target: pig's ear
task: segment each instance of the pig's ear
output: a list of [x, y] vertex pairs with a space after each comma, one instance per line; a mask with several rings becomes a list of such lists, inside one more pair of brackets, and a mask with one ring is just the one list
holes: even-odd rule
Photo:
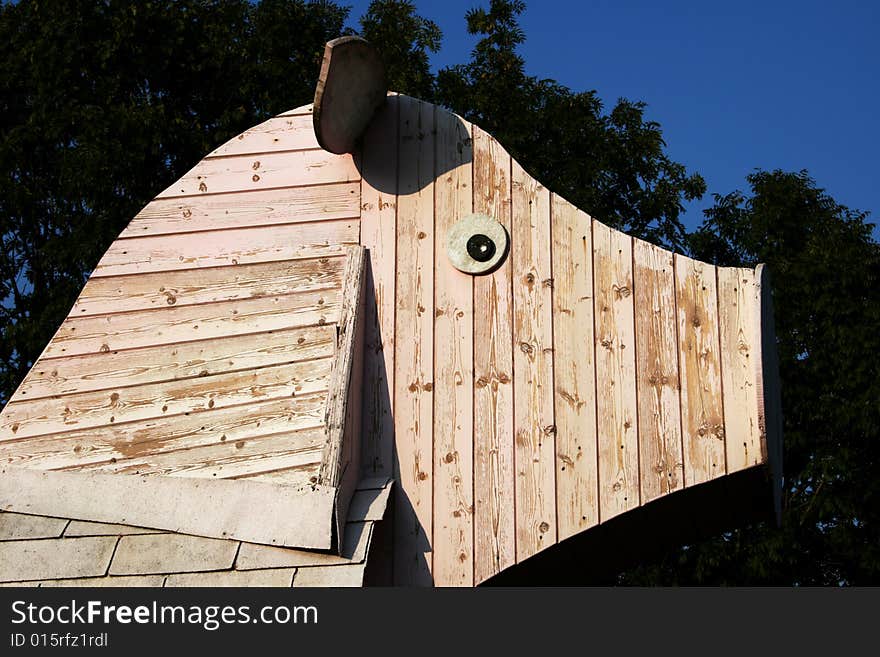
[[327, 151], [338, 154], [354, 152], [358, 141], [377, 110], [386, 100], [387, 84], [384, 66], [375, 48], [368, 42], [358, 37], [348, 36], [335, 39], [326, 44], [314, 98], [313, 115], [314, 129], [319, 144]]

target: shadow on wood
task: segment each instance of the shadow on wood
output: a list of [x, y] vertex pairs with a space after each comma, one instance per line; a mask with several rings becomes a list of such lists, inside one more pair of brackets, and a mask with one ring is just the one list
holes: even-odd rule
[[757, 521], [773, 522], [772, 486], [767, 467], [754, 467], [660, 498], [568, 539], [508, 569], [485, 582], [483, 586], [582, 586], [615, 584], [617, 575], [623, 570], [657, 558], [666, 550]]
[[[398, 171], [397, 158], [392, 156], [372, 157], [369, 166], [363, 166], [370, 154], [363, 152], [373, 148], [385, 151], [399, 146], [400, 151], [410, 155], [422, 151], [421, 142], [432, 144], [437, 131], [435, 123], [435, 105], [401, 94], [391, 94], [384, 105], [378, 109], [363, 135], [361, 156], [355, 158], [355, 163], [363, 180], [376, 190], [384, 194], [393, 195], [398, 194], [398, 175], [405, 184], [400, 194], [412, 194], [422, 190], [456, 167], [469, 164], [473, 161], [472, 140], [469, 127], [457, 115], [452, 115], [453, 126], [446, 111], [436, 107], [436, 112], [444, 119], [443, 132], [460, 138], [465, 145], [460, 154], [460, 159], [448, 158], [435, 158], [429, 170], [418, 172]], [[396, 143], [388, 136], [397, 135], [397, 129], [401, 130]]]

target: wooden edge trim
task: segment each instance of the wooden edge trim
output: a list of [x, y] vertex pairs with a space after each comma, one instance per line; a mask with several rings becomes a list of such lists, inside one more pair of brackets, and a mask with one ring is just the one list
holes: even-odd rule
[[349, 247], [342, 283], [342, 304], [337, 331], [337, 347], [330, 378], [325, 415], [327, 438], [318, 475], [318, 484], [337, 487], [345, 470], [345, 437], [350, 398], [359, 396], [359, 391], [352, 388], [358, 333], [364, 329], [361, 309], [364, 291], [365, 249], [359, 246]]
[[759, 353], [755, 360], [759, 431], [760, 431], [764, 461], [768, 463], [771, 478], [774, 509], [777, 525], [781, 525], [783, 474], [783, 423], [780, 382], [773, 307], [772, 290], [769, 269], [763, 264], [758, 264], [755, 270], [756, 290], [756, 313], [755, 340]]
[[357, 486], [360, 472], [360, 432], [362, 387], [365, 271], [366, 249], [358, 246], [349, 248], [342, 286], [342, 306], [337, 331], [337, 348], [330, 379], [325, 416], [326, 438], [317, 484], [334, 488], [337, 492], [334, 507], [334, 549], [340, 549], [350, 501]]
[[4, 466], [0, 471], [0, 510], [151, 528], [219, 539], [233, 539], [262, 544], [305, 549], [331, 549], [332, 525], [336, 489], [321, 485], [297, 487], [250, 481], [77, 472], [48, 472]]
[[387, 93], [387, 79], [385, 69], [379, 54], [369, 42], [357, 36], [344, 36], [326, 42], [312, 106], [313, 125], [316, 138], [321, 148], [335, 154], [352, 153], [379, 107], [384, 103]]

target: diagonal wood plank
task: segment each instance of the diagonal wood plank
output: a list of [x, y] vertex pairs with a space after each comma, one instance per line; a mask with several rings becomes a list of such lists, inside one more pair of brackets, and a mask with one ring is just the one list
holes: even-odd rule
[[221, 372], [210, 376], [54, 396], [37, 399], [9, 402], [0, 416], [0, 441], [99, 427], [117, 422], [121, 423], [214, 408], [220, 408], [268, 399], [285, 398], [327, 391], [332, 359], [326, 357], [318, 359], [234, 372]]
[[341, 286], [344, 257], [331, 257], [241, 265], [233, 267], [214, 267], [89, 279], [70, 313], [70, 317], [79, 317], [217, 302], [249, 299], [330, 289]]
[[360, 181], [360, 175], [350, 155], [335, 155], [320, 149], [204, 159], [156, 197], [164, 198], [247, 191], [270, 188]]
[[101, 259], [92, 274], [92, 278], [126, 274], [225, 266], [342, 255], [346, 245], [357, 244], [359, 240], [359, 222], [355, 220], [334, 220], [321, 222], [211, 231], [181, 235], [162, 235], [150, 237], [140, 237], [115, 241]]
[[338, 322], [341, 303], [341, 290], [337, 288], [279, 296], [267, 296], [243, 300], [228, 301], [186, 306], [167, 306], [149, 310], [110, 314], [94, 317], [72, 317], [65, 320], [41, 358], [43, 362], [55, 358], [167, 344], [171, 345], [189, 341], [224, 337], [317, 325], [332, 324]]
[[119, 236], [123, 239], [148, 236], [256, 226], [309, 222], [358, 217], [359, 207], [359, 186], [357, 182], [329, 184], [313, 187], [289, 187], [241, 192], [233, 195], [215, 195], [153, 200], [137, 214]]
[[132, 386], [150, 383], [208, 376], [217, 373], [246, 370], [266, 366], [331, 356], [334, 352], [336, 341], [335, 326], [328, 325], [263, 333], [258, 339], [251, 335], [187, 342], [172, 347], [164, 346], [146, 347], [137, 349], [54, 359], [45, 363], [38, 361], [14, 394], [12, 401], [73, 393], [112, 389], [118, 386]]

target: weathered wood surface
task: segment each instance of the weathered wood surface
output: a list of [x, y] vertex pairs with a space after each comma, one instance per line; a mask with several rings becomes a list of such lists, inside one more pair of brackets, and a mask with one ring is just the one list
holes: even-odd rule
[[9, 402], [0, 417], [0, 441], [52, 434], [79, 429], [94, 429], [114, 423], [123, 423], [163, 416], [242, 405], [252, 401], [294, 397], [328, 391], [330, 370], [333, 359], [330, 355], [321, 358], [240, 371], [222, 372], [209, 376], [45, 397], [38, 399]]
[[394, 522], [394, 576], [396, 582], [425, 585], [431, 584], [433, 525], [433, 370], [434, 269], [434, 170], [435, 152], [434, 109], [432, 105], [401, 96], [399, 159], [408, 165], [400, 167], [398, 185], [395, 352], [394, 397], [394, 436], [396, 456], [395, 478], [400, 482], [401, 489], [395, 497]]
[[435, 165], [434, 316], [434, 378], [433, 382], [434, 538], [433, 572], [435, 581], [444, 585], [472, 586], [474, 574], [473, 549], [473, 350], [473, 277], [455, 269], [446, 256], [446, 234], [459, 219], [473, 212], [473, 171], [470, 127], [453, 114], [437, 109], [435, 116], [436, 144]]
[[331, 356], [335, 348], [335, 327], [330, 325], [267, 332], [259, 335], [234, 336], [182, 343], [170, 347], [162, 345], [121, 351], [53, 359], [45, 362], [39, 360], [14, 395], [12, 401], [66, 394], [110, 389], [119, 386], [133, 386], [150, 383], [202, 377], [225, 372], [249, 370], [266, 366]]
[[593, 262], [592, 219], [557, 195], [552, 196], [553, 309], [556, 447], [556, 499], [560, 541], [599, 523], [599, 517], [595, 366], [594, 355]]
[[[481, 582], [516, 562], [515, 539], [514, 488], [513, 376], [513, 305], [510, 256], [490, 275], [474, 277], [474, 486], [474, 557], [475, 583]], [[496, 218], [511, 234], [511, 158], [499, 143], [477, 126], [473, 126], [474, 211]]]
[[354, 151], [363, 133], [379, 107], [384, 103], [387, 91], [387, 82], [383, 62], [377, 50], [368, 42], [358, 36], [343, 36], [328, 42], [325, 47], [323, 58], [315, 92], [313, 107], [313, 123], [315, 136], [322, 147], [332, 153], [349, 153]]
[[340, 316], [337, 328], [337, 347], [327, 396], [325, 417], [326, 439], [319, 478], [320, 483], [337, 487], [350, 460], [349, 447], [360, 438], [358, 433], [352, 434], [351, 407], [360, 404], [360, 390], [352, 387], [360, 381], [360, 372], [355, 370], [356, 365], [361, 365], [360, 351], [363, 347], [362, 342], [363, 331], [362, 326], [365, 262], [366, 258], [364, 249], [360, 247], [351, 247], [348, 252], [346, 268], [344, 273]]
[[597, 402], [600, 520], [604, 521], [639, 505], [638, 426], [636, 392], [636, 367], [633, 289], [632, 238], [593, 221], [594, 257], [594, 297]]
[[355, 220], [329, 220], [318, 222], [190, 233], [185, 235], [165, 235], [118, 240], [112, 244], [92, 273], [92, 277], [210, 267], [228, 266], [338, 255], [343, 255], [345, 245], [356, 244], [359, 238], [359, 222]]
[[516, 548], [517, 562], [521, 561], [556, 542], [555, 443], [556, 430], [554, 416], [552, 295], [550, 208], [550, 192], [527, 174], [517, 163], [512, 162], [512, 237], [511, 260], [513, 283], [514, 399], [515, 461]]
[[720, 347], [724, 413], [726, 455], [728, 472], [733, 472], [763, 463], [760, 427], [758, 417], [759, 404], [756, 386], [756, 360], [760, 352], [754, 331], [757, 321], [755, 316], [758, 309], [755, 302], [756, 286], [754, 270], [738, 268], [718, 268], [718, 299], [721, 347]]
[[394, 431], [393, 408], [394, 399], [396, 283], [396, 239], [397, 213], [399, 102], [395, 94], [379, 112], [365, 136], [362, 155], [361, 208], [361, 245], [368, 249], [365, 298], [364, 337], [364, 386], [362, 402], [362, 464], [367, 476], [392, 476], [394, 460]]
[[720, 365], [716, 267], [676, 254], [675, 259], [676, 288], [681, 376], [681, 399], [685, 484], [689, 486], [710, 480], [726, 473], [724, 417]]
[[244, 192], [235, 195], [234, 202], [226, 195], [215, 195], [155, 200], [138, 213], [121, 234], [120, 238], [129, 238], [247, 227], [309, 222], [359, 217], [359, 186], [357, 182], [299, 187], [286, 187]]
[[44, 361], [62, 357], [99, 353], [157, 345], [171, 345], [191, 341], [258, 333], [317, 325], [338, 323], [342, 296], [338, 288], [233, 301], [184, 306], [177, 306], [125, 313], [114, 313], [93, 317], [72, 317], [65, 321], [43, 354]]
[[[180, 181], [176, 193], [192, 197], [158, 198], [140, 213], [108, 250], [66, 319], [0, 417], [0, 451], [6, 465], [18, 469], [198, 479], [259, 479], [285, 486], [316, 485], [328, 442], [326, 410], [331, 365], [339, 356], [337, 332], [346, 292], [342, 285], [346, 251], [359, 241], [360, 176], [351, 157], [337, 158], [315, 149], [314, 136], [303, 132], [303, 115], [269, 121], [217, 150]], [[345, 444], [346, 464], [357, 457]], [[141, 479], [122, 476], [128, 485]]]
[[281, 187], [288, 187], [360, 181], [360, 175], [350, 156], [337, 156], [320, 149], [204, 159], [186, 174], [157, 196], [157, 198], [172, 198], [213, 194], [240, 192]]
[[319, 145], [315, 136], [311, 113], [274, 117], [249, 129], [210, 152], [205, 158], [227, 157], [237, 155], [249, 155], [283, 151], [317, 149]]
[[[252, 403], [239, 406], [208, 410], [107, 425], [100, 430], [88, 429], [0, 442], [0, 454], [5, 464], [34, 469], [67, 469], [100, 465], [105, 469], [118, 470], [149, 461], [153, 455], [186, 450], [201, 446], [227, 443], [240, 449], [245, 441], [260, 436], [323, 426], [324, 394]], [[181, 453], [182, 460], [186, 463], [191, 455]]]
[[151, 309], [260, 298], [268, 296], [285, 295], [340, 287], [345, 259], [340, 255], [331, 257], [240, 265], [233, 267], [215, 267], [123, 275], [115, 277], [91, 277], [70, 312], [70, 318], [119, 313]]
[[[283, 469], [289, 474], [284, 485], [308, 485], [318, 483], [319, 472], [322, 462], [323, 448], [326, 438], [324, 428], [314, 427], [291, 432], [253, 436], [248, 439], [232, 442], [224, 441], [184, 450], [187, 453], [167, 452], [156, 452], [146, 456], [127, 459], [123, 462], [98, 464], [64, 469], [68, 471], [95, 471], [111, 473], [173, 476], [212, 479], [252, 478], [256, 475]], [[290, 475], [295, 471], [299, 477], [295, 482]]]
[[684, 486], [679, 384], [678, 348], [675, 306], [675, 286], [672, 253], [638, 239], [633, 239], [633, 255], [635, 286], [634, 296], [638, 386], [639, 449], [641, 498], [643, 504]]

